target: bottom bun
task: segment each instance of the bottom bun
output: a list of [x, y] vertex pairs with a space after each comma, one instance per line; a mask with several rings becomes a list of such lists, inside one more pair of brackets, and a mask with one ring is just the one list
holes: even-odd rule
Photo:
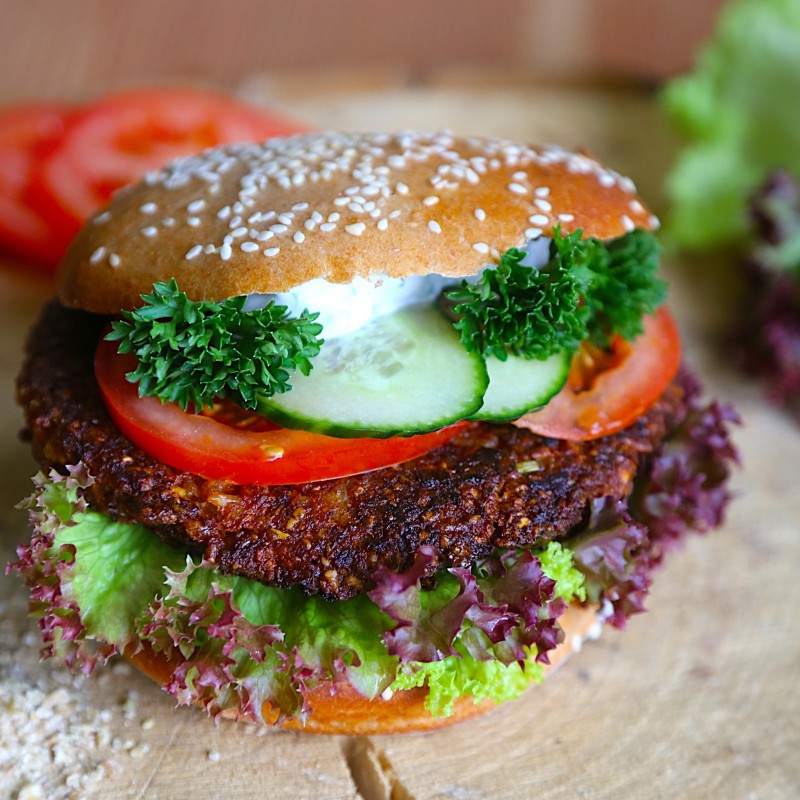
[[[477, 703], [467, 696], [457, 700], [452, 715], [445, 717], [434, 717], [425, 709], [426, 688], [418, 688], [395, 692], [387, 699], [380, 697], [370, 700], [360, 694], [349, 684], [340, 684], [334, 693], [324, 686], [311, 691], [305, 696], [313, 711], [306, 723], [294, 718], [285, 719], [277, 726], [289, 730], [300, 730], [307, 733], [361, 735], [421, 732], [445, 727], [489, 711], [496, 705], [490, 699]], [[542, 666], [547, 674], [561, 663], [589, 637], [598, 621], [595, 606], [570, 606], [558, 620], [564, 632], [564, 639], [556, 648], [548, 653], [550, 663]], [[141, 651], [124, 653], [128, 661], [162, 686], [167, 683], [179, 660], [171, 660], [145, 646]], [[266, 724], [277, 724], [278, 713], [268, 702], [261, 710]], [[235, 716], [227, 711], [223, 716]]]

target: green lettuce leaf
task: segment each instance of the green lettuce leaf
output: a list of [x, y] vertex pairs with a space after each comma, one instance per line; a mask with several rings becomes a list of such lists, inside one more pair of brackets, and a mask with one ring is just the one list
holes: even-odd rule
[[[37, 476], [37, 491], [29, 503], [34, 532], [31, 544], [19, 550], [20, 560], [14, 565], [32, 588], [32, 608], [40, 623], [51, 654], [88, 669], [141, 640], [158, 652], [182, 657], [165, 688], [183, 703], [201, 702], [213, 716], [227, 710], [261, 721], [262, 704], [269, 701], [281, 716], [306, 717], [311, 710], [305, 700], [306, 690], [327, 682], [347, 681], [366, 698], [412, 686], [428, 685], [428, 707], [433, 714], [449, 714], [457, 697], [471, 696], [477, 703], [487, 697], [499, 703], [520, 695], [531, 682], [541, 680], [541, 651], [528, 650], [524, 663], [505, 664], [491, 658], [474, 658], [459, 637], [473, 625], [468, 619], [454, 641], [454, 654], [430, 663], [406, 661], [390, 653], [384, 640], [396, 623], [367, 596], [332, 603], [296, 590], [275, 589], [245, 578], [220, 575], [214, 568], [162, 542], [140, 525], [115, 522], [86, 506], [81, 492], [92, 480], [78, 467], [68, 475]], [[584, 595], [582, 574], [572, 566], [570, 550], [554, 542], [537, 555], [546, 578], [556, 582], [553, 595], [559, 605]], [[425, 604], [436, 608], [453, 602], [459, 581], [443, 572], [437, 588], [424, 592]]]
[[54, 533], [55, 548], [73, 548], [76, 553], [70, 569], [64, 572], [61, 583], [63, 596], [80, 607], [82, 621], [93, 637], [123, 646], [133, 639], [136, 629], [135, 622], [146, 610], [150, 602], [164, 588], [164, 567], [179, 568], [184, 559], [183, 554], [163, 542], [140, 526], [117, 523], [96, 512], [88, 511], [73, 514], [70, 525], [61, 527]]
[[666, 234], [683, 247], [702, 248], [733, 241], [747, 233], [748, 223], [745, 208], [747, 199], [773, 169], [782, 168], [800, 176], [800, 4], [795, 0], [736, 0], [723, 9], [715, 35], [700, 54], [693, 72], [670, 83], [664, 94], [665, 109], [677, 128], [688, 140], [667, 179], [667, 190], [672, 206], [666, 220]]
[[390, 688], [395, 691], [427, 686], [428, 692], [425, 702], [426, 709], [434, 716], [448, 716], [453, 713], [456, 700], [469, 695], [477, 704], [488, 698], [497, 704], [515, 699], [522, 695], [532, 683], [541, 683], [544, 678], [543, 665], [535, 661], [535, 654], [531, 654], [523, 666], [516, 662], [506, 665], [498, 661], [477, 661], [460, 645], [456, 643], [456, 647], [462, 658], [450, 657], [440, 661], [422, 664], [418, 663], [400, 665], [396, 679]]

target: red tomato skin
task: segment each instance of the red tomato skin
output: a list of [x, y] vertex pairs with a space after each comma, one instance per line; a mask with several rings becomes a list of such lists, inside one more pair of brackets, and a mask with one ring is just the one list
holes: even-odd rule
[[21, 258], [29, 265], [52, 272], [62, 256], [66, 234], [39, 201], [41, 193], [36, 182], [36, 164], [58, 145], [72, 110], [63, 105], [48, 103], [29, 103], [3, 109], [0, 113], [0, 248], [15, 257]]
[[182, 411], [178, 406], [152, 397], [139, 397], [136, 385], [127, 381], [124, 375], [136, 365], [132, 356], [119, 356], [112, 342], [100, 341], [95, 356], [95, 372], [99, 387], [110, 416], [122, 433], [143, 450], [168, 466], [212, 479], [227, 480], [240, 484], [282, 485], [324, 480], [352, 475], [394, 465], [417, 457], [444, 444], [469, 423], [463, 422], [432, 433], [409, 437], [341, 439], [308, 432], [278, 428], [264, 432], [240, 430], [205, 416]]
[[71, 222], [73, 236], [88, 217], [108, 201], [116, 190], [141, 178], [147, 172], [160, 167], [177, 157], [193, 154], [209, 147], [241, 141], [251, 141], [300, 132], [307, 129], [299, 124], [254, 107], [225, 94], [197, 88], [162, 87], [136, 90], [109, 95], [83, 107], [71, 120], [60, 143], [42, 162], [38, 170], [38, 181], [51, 201], [49, 212]]
[[629, 346], [630, 352], [618, 365], [598, 374], [591, 389], [577, 392], [568, 384], [543, 408], [525, 415], [515, 423], [543, 436], [574, 441], [587, 441], [614, 433], [627, 427], [646, 412], [663, 393], [678, 371], [681, 359], [681, 345], [679, 332], [674, 319], [666, 307], [662, 306], [652, 315], [644, 318], [644, 332]]

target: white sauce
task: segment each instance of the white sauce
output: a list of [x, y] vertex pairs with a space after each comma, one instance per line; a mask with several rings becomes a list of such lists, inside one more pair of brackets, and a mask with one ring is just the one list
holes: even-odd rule
[[[317, 322], [323, 326], [322, 336], [328, 341], [352, 332], [375, 319], [392, 313], [408, 305], [434, 302], [445, 288], [459, 285], [462, 279], [432, 274], [395, 278], [378, 276], [370, 280], [359, 277], [346, 284], [317, 279], [309, 281], [288, 292], [275, 294], [250, 294], [244, 307], [248, 310], [264, 307], [273, 300], [276, 305], [286, 306], [290, 315], [298, 316], [305, 310], [320, 312]], [[522, 263], [527, 266], [542, 267], [548, 260], [550, 238], [541, 237], [526, 244], [528, 254]], [[466, 279], [472, 283], [478, 280], [482, 271]]]

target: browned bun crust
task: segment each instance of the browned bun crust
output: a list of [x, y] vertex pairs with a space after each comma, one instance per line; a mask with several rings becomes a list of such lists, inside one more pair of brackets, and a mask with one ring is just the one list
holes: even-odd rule
[[104, 314], [140, 305], [140, 294], [151, 291], [153, 282], [174, 278], [191, 299], [219, 299], [259, 292], [283, 292], [316, 277], [343, 284], [355, 278], [437, 273], [455, 277], [473, 275], [505, 251], [560, 223], [565, 233], [581, 228], [586, 236], [612, 238], [633, 227], [651, 228], [652, 218], [630, 182], [585, 154], [530, 146], [498, 139], [459, 138], [447, 133], [429, 134], [406, 132], [395, 134], [313, 134], [212, 150], [191, 159], [183, 159], [119, 194], [104, 210], [85, 225], [65, 257], [57, 282], [62, 304]]
[[[377, 698], [369, 701], [348, 684], [338, 686], [335, 695], [322, 688], [311, 693], [308, 699], [313, 711], [305, 725], [295, 719], [286, 720], [279, 726], [285, 729], [322, 734], [368, 735], [421, 732], [442, 728], [492, 710], [495, 704], [488, 700], [476, 704], [469, 698], [461, 698], [456, 702], [454, 714], [447, 717], [434, 717], [423, 707], [427, 692], [424, 688], [395, 692], [390, 699]], [[550, 664], [545, 666], [545, 672], [551, 671], [568, 657], [587, 636], [597, 621], [596, 608], [589, 606], [570, 606], [558, 621], [564, 631], [564, 640], [557, 648], [549, 653]], [[177, 664], [146, 648], [138, 652], [126, 652], [125, 657], [146, 675], [162, 685], [166, 683]], [[274, 724], [278, 714], [266, 703], [261, 711], [267, 724]]]

